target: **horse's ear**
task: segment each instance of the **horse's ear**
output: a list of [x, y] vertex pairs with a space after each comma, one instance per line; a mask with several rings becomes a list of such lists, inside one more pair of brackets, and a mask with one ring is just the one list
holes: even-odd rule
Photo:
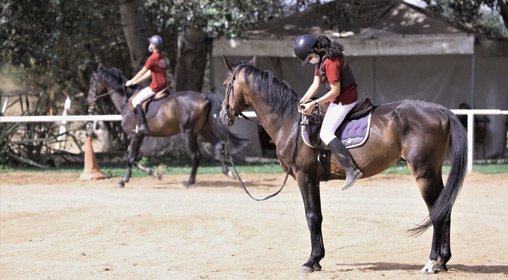
[[96, 68], [99, 70], [103, 69], [105, 67], [101, 64], [103, 63], [99, 63], [99, 66]]
[[233, 71], [234, 69], [232, 68], [234, 68], [231, 62], [223, 55], [223, 61], [225, 65], [228, 70]]
[[252, 66], [256, 66], [256, 61], [257, 59], [255, 55], [248, 63], [248, 64]]

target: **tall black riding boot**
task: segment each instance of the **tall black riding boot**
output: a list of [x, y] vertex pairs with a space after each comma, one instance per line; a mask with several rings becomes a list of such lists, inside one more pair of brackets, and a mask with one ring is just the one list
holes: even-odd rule
[[148, 134], [149, 132], [146, 122], [145, 116], [142, 108], [141, 105], [137, 105], [135, 108], [136, 115], [138, 122], [138, 123], [135, 129], [133, 129], [133, 132], [137, 134]]
[[342, 190], [345, 190], [352, 186], [356, 181], [357, 179], [361, 178], [363, 174], [358, 168], [355, 163], [351, 155], [347, 149], [342, 142], [338, 138], [334, 138], [328, 145], [334, 155], [344, 169], [346, 173], [346, 181], [342, 187]]

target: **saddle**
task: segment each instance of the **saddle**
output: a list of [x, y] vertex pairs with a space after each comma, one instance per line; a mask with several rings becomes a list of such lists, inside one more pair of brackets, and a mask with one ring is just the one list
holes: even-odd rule
[[[371, 115], [374, 108], [369, 95], [353, 107], [337, 130], [335, 134], [344, 144], [348, 148], [353, 148], [363, 145], [366, 141], [369, 135]], [[324, 116], [327, 108], [317, 106], [315, 111], [309, 116], [302, 114], [302, 120], [300, 124], [301, 128], [301, 136], [305, 143], [312, 148], [320, 150], [319, 157], [320, 168], [322, 172], [321, 181], [327, 181], [331, 179], [331, 170], [339, 170], [343, 167], [337, 167], [336, 163], [330, 162], [331, 152], [327, 146], [320, 139], [319, 134]]]
[[[164, 101], [170, 94], [170, 93], [167, 88], [164, 89], [158, 92], [153, 96], [142, 102], [141, 106], [145, 114], [145, 119], [151, 118], [155, 116], [163, 100]], [[129, 103], [128, 101], [130, 111], [134, 113], [135, 113], [135, 109], [133, 105], [132, 104], [132, 99], [140, 92], [138, 92], [129, 98]]]
[[[370, 126], [370, 119], [371, 113], [374, 108], [369, 95], [360, 102], [356, 104], [346, 117], [336, 132], [337, 138], [341, 139], [344, 144], [347, 148], [357, 147], [363, 145], [367, 139]], [[324, 116], [327, 108], [318, 107], [310, 116], [302, 115], [301, 130], [302, 137], [305, 143], [312, 148], [323, 150], [328, 150], [328, 148], [320, 139], [319, 134]]]

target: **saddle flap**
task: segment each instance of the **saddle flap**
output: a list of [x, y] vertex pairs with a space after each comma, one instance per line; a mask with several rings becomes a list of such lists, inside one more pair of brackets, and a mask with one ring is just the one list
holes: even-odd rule
[[[150, 98], [149, 98], [142, 102], [141, 106], [146, 115], [147, 114], [147, 110], [148, 104], [152, 101], [158, 101], [165, 98], [169, 96], [169, 92], [166, 87], [165, 89], [162, 90], [156, 93], [155, 95]], [[135, 109], [132, 103], [133, 98], [134, 98], [140, 93], [138, 92], [132, 96], [130, 97], [128, 102], [129, 104], [129, 108], [131, 111], [131, 112], [135, 113]], [[145, 117], [149, 118], [148, 116]]]
[[[154, 117], [159, 109], [159, 108], [164, 100], [170, 96], [170, 94], [167, 90], [167, 88], [157, 93], [152, 97], [147, 99], [148, 100], [143, 101], [141, 105], [143, 110], [145, 113], [145, 118], [148, 119]], [[130, 98], [128, 103], [130, 108], [131, 112], [135, 113], [135, 109], [132, 104], [132, 99], [139, 93], [136, 93]]]

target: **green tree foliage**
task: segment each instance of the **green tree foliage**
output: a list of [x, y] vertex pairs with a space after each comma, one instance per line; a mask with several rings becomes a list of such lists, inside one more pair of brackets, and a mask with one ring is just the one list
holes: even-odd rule
[[[25, 72], [27, 80], [34, 86], [45, 89], [52, 87], [58, 90], [67, 90], [70, 94], [88, 91], [88, 77], [98, 62], [109, 64], [121, 69], [127, 76], [138, 69], [129, 69], [129, 54], [121, 22], [117, 1], [59, 0], [36, 1], [28, 0], [1, 0], [0, 5], [0, 64], [18, 66]], [[189, 26], [197, 27], [211, 37], [218, 36], [239, 37], [244, 30], [257, 23], [267, 21], [291, 11], [290, 7], [284, 5], [283, 0], [224, 1], [202, 0], [146, 0], [145, 5], [145, 15], [163, 37], [168, 39], [168, 56], [173, 62], [176, 58], [176, 40], [178, 32]], [[296, 1], [302, 6], [302, 1]]]
[[0, 65], [8, 64], [20, 67], [26, 75], [27, 82], [33, 86], [45, 89], [51, 87], [62, 90], [67, 90], [70, 94], [88, 91], [88, 76], [97, 61], [109, 62], [117, 66], [128, 65], [128, 53], [126, 49], [125, 40], [121, 28], [110, 28], [114, 26], [120, 26], [117, 6], [109, 1], [65, 0], [35, 1], [27, 0], [3, 0], [0, 4]]
[[153, 16], [153, 22], [160, 30], [165, 29], [169, 29], [175, 31], [180, 31], [187, 27], [194, 27], [203, 31], [210, 37], [222, 36], [231, 37], [240, 37], [243, 31], [252, 26], [258, 23], [265, 22], [284, 15], [291, 11], [286, 2], [279, 0], [256, 0], [240, 1], [226, 0], [222, 1], [210, 0], [146, 0], [145, 7], [151, 16]]
[[456, 22], [470, 25], [478, 31], [486, 33], [487, 35], [500, 36], [508, 38], [508, 29], [507, 31], [508, 22], [502, 22], [508, 19], [507, 11], [505, 10], [508, 4], [506, 0], [463, 0], [459, 1], [449, 0], [423, 0], [427, 5], [426, 9], [434, 13], [440, 14], [445, 16]]
[[[495, 37], [508, 37], [508, 0], [503, 0], [423, 0], [427, 6], [424, 8], [432, 14], [449, 19], [450, 23], [460, 26], [478, 33], [483, 33]], [[403, 0], [336, 0], [317, 7], [318, 11], [323, 15], [323, 20], [340, 31], [357, 31], [361, 28], [368, 26], [379, 17], [393, 7], [400, 4]]]

